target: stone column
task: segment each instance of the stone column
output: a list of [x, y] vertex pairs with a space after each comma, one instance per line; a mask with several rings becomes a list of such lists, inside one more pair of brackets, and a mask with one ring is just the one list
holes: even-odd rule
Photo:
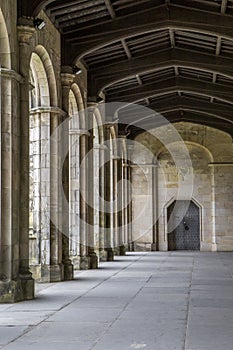
[[159, 250], [158, 233], [158, 180], [157, 167], [156, 163], [154, 166], [152, 163], [152, 172], [151, 170], [152, 178], [152, 226], [152, 238], [151, 251], [155, 251]]
[[112, 225], [113, 235], [113, 239], [114, 249], [115, 255], [119, 255], [119, 226], [118, 205], [118, 175], [119, 177], [118, 168], [118, 164], [119, 158], [115, 153], [112, 157], [112, 188], [112, 196], [111, 200], [113, 204], [113, 211], [112, 218], [113, 222]]
[[99, 148], [99, 166], [100, 164], [99, 173], [99, 180], [100, 184], [99, 188], [100, 202], [99, 223], [100, 227], [99, 228], [100, 232], [99, 233], [99, 255], [100, 261], [105, 261], [107, 260], [106, 239], [106, 223], [105, 196], [105, 180], [106, 182], [105, 173], [105, 153], [108, 152], [108, 147], [105, 145], [99, 145], [98, 150]]
[[80, 138], [79, 119], [73, 119], [73, 117], [70, 121], [69, 135], [70, 143], [69, 155], [70, 163], [70, 187], [69, 191], [70, 199], [69, 197], [70, 209], [70, 229], [69, 227], [70, 235], [70, 258], [75, 269], [80, 269]]
[[57, 107], [42, 107], [31, 110], [31, 118], [33, 118], [31, 146], [33, 151], [32, 157], [33, 169], [32, 173], [33, 189], [33, 234], [36, 241], [36, 251], [32, 259], [31, 268], [36, 279], [41, 282], [55, 282], [64, 280], [64, 268], [62, 260], [62, 235], [58, 228], [59, 218], [61, 210], [59, 207], [59, 189], [61, 186], [59, 178], [59, 139], [55, 140], [54, 133], [57, 129], [65, 113]]
[[128, 188], [128, 250], [130, 251], [134, 251], [134, 245], [132, 233], [132, 190], [131, 186], [132, 180], [132, 173], [131, 164], [132, 154], [134, 146], [132, 145], [128, 142], [127, 144], [128, 158], [128, 165], [130, 165], [127, 168]]
[[101, 184], [100, 169], [100, 163], [101, 149], [99, 144], [94, 144], [93, 142], [93, 214], [93, 226], [94, 246], [94, 250], [99, 259], [100, 257], [100, 249], [101, 243], [100, 245], [101, 238], [100, 211], [101, 211], [100, 204], [100, 188]]
[[233, 171], [233, 163], [229, 156], [226, 161], [210, 163], [209, 165], [212, 169], [211, 168], [212, 186], [212, 223], [209, 224], [213, 227], [206, 227], [212, 231], [211, 251], [233, 251], [233, 240], [232, 229], [233, 221], [232, 217], [233, 209], [233, 179], [232, 175]]
[[121, 255], [125, 255], [125, 230], [127, 225], [125, 225], [126, 221], [125, 209], [126, 201], [127, 200], [125, 191], [126, 189], [125, 182], [125, 163], [126, 161], [123, 155], [124, 155], [124, 149], [125, 135], [118, 134], [119, 141], [118, 144], [119, 154], [121, 154], [121, 156], [118, 162], [118, 193], [119, 201], [118, 205], [119, 229], [119, 254]]
[[[69, 129], [71, 151], [71, 167], [72, 165], [70, 184], [71, 186], [70, 191], [72, 210], [70, 217], [71, 223], [70, 228], [72, 236], [71, 249], [73, 246], [75, 250], [75, 254], [72, 259], [76, 269], [86, 269], [90, 268], [90, 258], [88, 254], [89, 250], [88, 239], [88, 207], [87, 191], [88, 173], [87, 169], [88, 163], [86, 156], [88, 140], [91, 134], [88, 130], [78, 128], [73, 125], [71, 120], [72, 127]], [[77, 152], [77, 147], [79, 148], [78, 152], [80, 156], [76, 159], [72, 159], [74, 157], [73, 153], [74, 147]], [[73, 175], [73, 171], [78, 172], [78, 177]]]
[[69, 220], [70, 220], [69, 209], [69, 152], [66, 151], [69, 150], [69, 123], [67, 119], [69, 116], [69, 95], [71, 86], [75, 79], [75, 75], [70, 73], [66, 71], [65, 67], [63, 67], [61, 75], [62, 95], [62, 110], [66, 113], [63, 117], [62, 136], [60, 153], [62, 157], [62, 164], [59, 165], [62, 170], [62, 177], [63, 193], [64, 195], [60, 197], [60, 203], [62, 211], [61, 213], [62, 229], [61, 236], [62, 234], [62, 261], [64, 268], [64, 280], [73, 280], [73, 266], [70, 259], [69, 252], [69, 243], [70, 227]]
[[80, 195], [80, 269], [86, 269], [91, 268], [89, 252], [90, 254], [89, 245], [89, 225], [90, 215], [88, 211], [88, 195], [89, 197], [88, 188], [88, 162], [87, 158], [88, 148], [88, 140], [91, 135], [88, 130], [82, 130], [80, 137], [80, 190], [81, 188]]
[[124, 236], [124, 240], [123, 240], [125, 248], [126, 249], [128, 250], [128, 234], [129, 236], [128, 227], [129, 220], [128, 215], [128, 199], [129, 201], [128, 194], [129, 196], [128, 189], [128, 166], [129, 168], [128, 162], [125, 158], [123, 161], [122, 171], [123, 173], [123, 181], [124, 179], [123, 186], [123, 218]]
[[[217, 250], [216, 230], [216, 209], [215, 190], [215, 181], [214, 170], [214, 166], [212, 166], [211, 169], [210, 173], [211, 179], [211, 200], [212, 218], [212, 248], [211, 248], [213, 252], [216, 252]], [[203, 236], [202, 238], [201, 236], [201, 242], [202, 240]], [[202, 228], [201, 231], [202, 233]]]
[[[13, 114], [11, 99], [14, 84], [11, 79], [3, 74], [9, 70], [4, 71], [0, 67], [0, 88], [1, 126], [1, 180], [1, 218], [0, 247], [0, 302], [13, 302], [24, 298], [21, 295], [22, 291], [13, 293], [13, 295], [11, 295], [15, 288], [21, 289], [19, 275], [19, 259], [18, 255], [19, 245], [19, 239], [18, 226], [12, 226], [13, 210], [16, 210], [17, 217], [19, 217], [19, 209], [16, 202], [19, 200], [19, 193], [14, 193], [18, 195], [13, 197], [14, 191], [19, 183], [19, 178], [15, 178], [16, 184], [12, 183], [13, 173], [12, 163], [13, 157], [12, 141], [14, 133], [13, 124], [13, 119], [17, 120], [17, 116]], [[15, 170], [19, 173], [19, 164], [15, 158], [16, 163]], [[19, 130], [16, 129], [17, 135], [18, 136]], [[13, 254], [14, 250], [16, 253], [15, 257]], [[5, 93], [9, 90], [8, 94]], [[14, 174], [18, 176], [19, 174]]]
[[[105, 217], [106, 222], [105, 235], [105, 243], [107, 255], [107, 261], [112, 261], [114, 260], [113, 241], [113, 210], [112, 206], [113, 200], [113, 177], [112, 175], [113, 171], [110, 146], [107, 148], [105, 155], [105, 180], [106, 178], [105, 185], [105, 193], [106, 207], [107, 205]], [[112, 125], [110, 124], [105, 124], [105, 132], [106, 136], [105, 138], [107, 141], [109, 146], [110, 140], [110, 129]]]
[[[99, 208], [94, 209], [96, 203], [95, 202], [95, 194], [99, 192], [99, 188], [95, 189], [95, 185], [99, 186], [99, 180], [97, 185], [94, 180], [96, 174], [94, 174], [94, 157], [93, 130], [93, 124], [94, 112], [97, 105], [95, 102], [88, 102], [88, 118], [87, 122], [90, 135], [88, 139], [88, 146], [86, 155], [88, 164], [87, 173], [88, 180], [87, 185], [87, 206], [88, 214], [87, 212], [88, 222], [88, 228], [87, 232], [88, 238], [88, 246], [89, 268], [98, 268], [98, 258], [96, 252], [99, 248], [99, 227], [97, 232], [96, 230], [95, 224], [95, 220], [99, 215]], [[99, 220], [98, 218], [97, 223], [98, 227], [99, 225]]]
[[122, 160], [119, 156], [115, 155], [113, 157], [113, 189], [114, 211], [113, 215], [114, 225], [114, 229], [113, 231], [114, 235], [114, 239], [115, 253], [118, 255], [123, 255], [125, 254], [122, 237], [122, 190], [120, 186], [120, 185], [122, 178]]
[[26, 295], [29, 295], [30, 300], [33, 296], [33, 286], [32, 275], [29, 269], [29, 64], [31, 55], [30, 40], [34, 32], [34, 28], [22, 26], [18, 26], [19, 55], [19, 71], [24, 80], [20, 87], [20, 179], [19, 222], [19, 235], [20, 239], [19, 241], [20, 273], [21, 279], [25, 285], [26, 291]]
[[20, 178], [19, 217], [19, 247], [20, 269], [20, 274], [25, 281], [24, 283], [28, 284], [30, 280], [33, 285], [31, 274], [29, 270], [29, 64], [31, 55], [30, 40], [34, 32], [34, 28], [23, 26], [19, 26], [18, 29], [19, 53], [19, 71], [24, 80], [23, 81], [20, 86]]
[[0, 302], [14, 302], [34, 298], [34, 283], [31, 272], [29, 270], [29, 64], [31, 51], [29, 45], [30, 39], [34, 32], [34, 28], [22, 26], [18, 28], [19, 50], [19, 59], [20, 75], [12, 71], [5, 70], [5, 75], [2, 69], [0, 73], [1, 95], [1, 224], [0, 247]]

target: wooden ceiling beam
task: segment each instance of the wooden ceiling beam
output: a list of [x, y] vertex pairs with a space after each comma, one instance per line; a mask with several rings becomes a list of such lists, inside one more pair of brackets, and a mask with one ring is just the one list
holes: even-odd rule
[[[171, 123], [184, 122], [188, 122], [211, 127], [216, 128], [231, 135], [233, 135], [232, 121], [225, 121], [221, 119], [221, 115], [215, 114], [216, 115], [211, 115], [205, 112], [198, 110], [183, 110], [178, 107], [171, 111], [163, 111], [163, 118], [157, 118], [156, 114], [151, 113], [149, 116], [144, 119], [137, 119], [135, 118], [128, 122], [128, 126], [125, 127], [129, 133], [128, 138], [133, 138], [137, 135], [145, 131], [149, 131], [158, 127], [168, 125]], [[127, 125], [127, 122], [123, 119], [120, 118], [120, 123]]]
[[226, 13], [228, 0], [222, 0], [221, 7], [221, 14], [225, 14]]
[[227, 77], [233, 80], [233, 60], [228, 58], [218, 57], [214, 54], [212, 55], [174, 48], [145, 56], [133, 58], [129, 61], [118, 62], [113, 64], [107, 65], [104, 68], [94, 69], [89, 72], [89, 86], [91, 86], [91, 92], [93, 95], [97, 94], [105, 88], [110, 86], [122, 79], [126, 79], [136, 75], [137, 74], [141, 75], [144, 74], [175, 66], [180, 67], [185, 67], [191, 69], [202, 70], [207, 72], [219, 74]]
[[222, 117], [223, 121], [225, 119], [233, 121], [233, 106], [227, 106], [215, 103], [214, 104], [207, 101], [198, 100], [198, 98], [189, 98], [182, 96], [181, 97], [171, 98], [169, 98], [165, 101], [155, 103], [155, 102], [152, 103], [147, 107], [154, 110], [160, 113], [162, 113], [171, 109], [178, 108], [182, 109], [197, 110], [208, 113], [210, 115], [214, 115], [216, 114]]
[[72, 23], [76, 23], [80, 20], [86, 19], [82, 17], [88, 16], [93, 14], [97, 15], [96, 16], [97, 19], [99, 15], [99, 12], [103, 12], [106, 11], [106, 7], [102, 5], [101, 6], [95, 7], [94, 7], [91, 9], [86, 9], [69, 12], [68, 13], [63, 15], [56, 19], [56, 21], [59, 27], [63, 28], [68, 26]]
[[179, 77], [175, 78], [167, 79], [166, 80], [143, 85], [135, 87], [131, 87], [130, 89], [110, 95], [109, 93], [107, 96], [107, 102], [117, 102], [136, 103], [141, 100], [148, 98], [159, 96], [169, 93], [180, 91], [181, 92], [195, 93], [197, 95], [204, 96], [213, 97], [222, 101], [233, 105], [233, 92], [224, 85], [205, 82], [194, 79], [190, 79]]
[[86, 10], [93, 8], [94, 8], [97, 6], [103, 5], [103, 1], [101, 0], [94, 0], [86, 2], [82, 2], [75, 0], [77, 1], [70, 1], [66, 2], [63, 4], [59, 4], [58, 6], [54, 5], [49, 9], [49, 12], [54, 16], [61, 16], [64, 14], [73, 12], [77, 11]]
[[[170, 97], [168, 95], [166, 99], [159, 100], [159, 97], [157, 102], [152, 102], [145, 107], [162, 114], [165, 111], [171, 110], [175, 108], [186, 109], [195, 109], [212, 115], [216, 114], [220, 116], [224, 119], [233, 121], [233, 106], [229, 105], [224, 105], [216, 103], [211, 103], [197, 98], [191, 97], [182, 96]], [[124, 113], [124, 107], [121, 111], [119, 115], [126, 121], [128, 121], [134, 117], [141, 118], [150, 111], [145, 109], [144, 111], [139, 109], [137, 114], [137, 109], [131, 112], [129, 106]]]
[[106, 6], [109, 13], [112, 19], [115, 19], [116, 17], [116, 15], [111, 2], [110, 0], [104, 0], [105, 4], [105, 6]]
[[[171, 29], [190, 30], [197, 33], [204, 32], [202, 33], [225, 37], [233, 38], [232, 19], [230, 16], [224, 16], [220, 14], [196, 9], [173, 5], [169, 5], [169, 12], [165, 5], [161, 5], [148, 10], [148, 9], [140, 12], [132, 13], [131, 15], [118, 17], [113, 20], [108, 21], [83, 29], [78, 28], [64, 33], [64, 39], [73, 44], [73, 54], [78, 59], [102, 46], [139, 34], [147, 33], [153, 31], [166, 29], [167, 28]], [[138, 19], [140, 16], [140, 22]]]

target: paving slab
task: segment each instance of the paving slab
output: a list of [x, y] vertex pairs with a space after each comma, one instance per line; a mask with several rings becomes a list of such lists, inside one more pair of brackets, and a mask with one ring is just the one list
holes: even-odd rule
[[28, 328], [27, 326], [2, 326], [1, 324], [0, 329], [0, 344], [2, 347], [7, 344], [14, 340], [19, 338]]
[[120, 350], [140, 349], [153, 350], [233, 350], [233, 253], [169, 252], [149, 252], [147, 253], [130, 253], [123, 257], [117, 257], [114, 262], [101, 263], [98, 270], [75, 271], [75, 280], [67, 282], [36, 285], [36, 299], [15, 304], [0, 305], [0, 350], [37, 350], [45, 348], [52, 350]]

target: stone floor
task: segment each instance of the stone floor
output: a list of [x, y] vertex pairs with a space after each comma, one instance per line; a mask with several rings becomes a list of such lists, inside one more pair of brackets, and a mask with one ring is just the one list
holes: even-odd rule
[[15, 304], [0, 305], [0, 349], [9, 350], [37, 350], [41, 349], [58, 350], [123, 350], [130, 349], [161, 350], [233, 350], [233, 253], [168, 252], [170, 253], [132, 253], [124, 257], [117, 257], [115, 262], [102, 263], [99, 270], [77, 271], [75, 281], [61, 283], [37, 285], [37, 300]]

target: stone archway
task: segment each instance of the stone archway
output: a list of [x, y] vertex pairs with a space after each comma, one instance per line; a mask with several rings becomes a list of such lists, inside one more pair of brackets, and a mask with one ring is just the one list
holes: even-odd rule
[[11, 69], [11, 64], [10, 45], [9, 38], [5, 20], [4, 16], [1, 9], [0, 10], [0, 68]]

